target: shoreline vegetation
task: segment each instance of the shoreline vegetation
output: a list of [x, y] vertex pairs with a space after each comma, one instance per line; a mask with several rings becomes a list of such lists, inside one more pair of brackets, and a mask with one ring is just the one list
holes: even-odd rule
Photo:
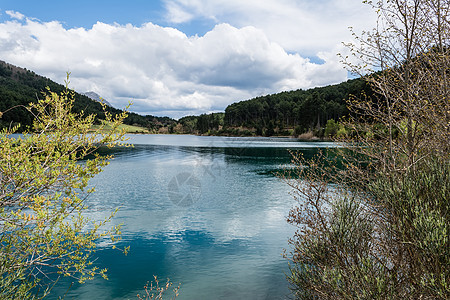
[[308, 128], [307, 130], [302, 129], [298, 126], [294, 127], [277, 127], [270, 129], [265, 128], [262, 130], [256, 127], [236, 126], [228, 126], [220, 125], [216, 128], [210, 129], [203, 131], [197, 129], [193, 130], [185, 129], [179, 122], [177, 126], [164, 126], [153, 128], [146, 128], [136, 124], [132, 125], [127, 125], [123, 127], [126, 131], [126, 133], [137, 134], [171, 134], [207, 136], [247, 137], [273, 137], [296, 138], [304, 140], [330, 140], [334, 137], [342, 136], [348, 133], [348, 130], [339, 123], [333, 119], [329, 119], [323, 127]]
[[261, 137], [284, 138], [288, 138], [297, 139], [305, 141], [330, 141], [334, 140], [330, 137], [319, 137], [311, 131], [306, 132], [299, 135], [272, 135], [268, 136], [264, 135], [248, 134], [243, 134], [245, 133], [235, 135], [227, 134], [222, 134], [219, 132], [214, 132], [202, 134], [190, 133], [175, 133], [153, 132], [149, 132], [146, 128], [135, 126], [128, 126], [125, 130], [125, 134], [144, 134], [157, 135], [161, 134], [178, 135], [188, 135], [207, 136], [211, 136], [234, 137]]
[[[241, 127], [231, 127], [223, 128], [222, 126], [217, 130], [208, 130], [207, 132], [201, 133], [197, 131], [187, 131], [170, 130], [166, 127], [162, 127], [158, 130], [150, 130], [144, 127], [136, 125], [129, 125], [123, 124], [118, 127], [117, 130], [122, 130], [127, 134], [156, 134], [186, 135], [209, 136], [242, 137], [268, 137], [293, 138], [308, 141], [330, 141], [337, 137], [341, 137], [348, 134], [348, 129], [332, 119], [329, 120], [324, 128], [316, 128], [300, 134], [296, 128], [286, 128], [282, 130], [276, 128], [271, 135], [258, 134], [257, 129], [255, 128]], [[103, 121], [102, 120], [101, 125], [93, 125], [90, 131], [97, 131], [101, 126], [103, 131], [107, 131], [111, 130], [110, 126]]]
[[[251, 130], [239, 128], [232, 128], [239, 134], [231, 134], [220, 132], [222, 131], [203, 133], [205, 134], [194, 133], [172, 132], [172, 133], [161, 131], [163, 132], [151, 132], [146, 128], [138, 126], [126, 125], [121, 125], [117, 130], [124, 130], [125, 134], [132, 134], [155, 135], [163, 135], [167, 134], [172, 135], [186, 135], [209, 136], [236, 137], [265, 137], [284, 138], [288, 138], [297, 139], [305, 141], [331, 141], [333, 140], [331, 136], [327, 137], [323, 136], [321, 137], [317, 136], [315, 132], [311, 131], [306, 132], [298, 135], [290, 134], [292, 135], [279, 135], [275, 134], [270, 136], [262, 135], [257, 135], [253, 132]], [[94, 125], [91, 130], [96, 132], [100, 125]], [[103, 129], [108, 131], [108, 125]], [[293, 131], [294, 129], [289, 130]]]

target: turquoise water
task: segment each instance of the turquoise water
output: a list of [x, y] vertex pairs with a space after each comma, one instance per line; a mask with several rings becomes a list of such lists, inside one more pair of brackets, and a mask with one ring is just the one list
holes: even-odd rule
[[[95, 264], [108, 268], [109, 280], [97, 279], [81, 285], [74, 283], [67, 293], [64, 299], [136, 299], [136, 293], [143, 293], [143, 286], [156, 275], [163, 281], [168, 277], [176, 285], [181, 284], [179, 299], [286, 299], [290, 296], [285, 274], [288, 270], [287, 261], [282, 257], [283, 249], [288, 247], [287, 240], [294, 234], [294, 228], [286, 223], [287, 212], [295, 203], [290, 195], [288, 186], [274, 175], [290, 162], [288, 149], [299, 150], [308, 156], [314, 154], [318, 148], [333, 146], [329, 143], [302, 142], [295, 139], [281, 138], [238, 138], [167, 135], [133, 135], [129, 142], [134, 144], [133, 148], [113, 149], [115, 158], [105, 170], [90, 182], [97, 191], [86, 200], [89, 207], [88, 215], [95, 219], [102, 219], [116, 208], [121, 207], [111, 224], [123, 224], [123, 239], [114, 245], [120, 247], [131, 246], [127, 257], [113, 248], [111, 243], [101, 241]], [[51, 298], [64, 295], [71, 284], [70, 280], [65, 279], [58, 284]]]

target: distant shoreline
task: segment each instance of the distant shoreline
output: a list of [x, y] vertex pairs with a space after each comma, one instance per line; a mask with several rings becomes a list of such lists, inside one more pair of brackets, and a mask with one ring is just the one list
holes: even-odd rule
[[274, 135], [270, 136], [258, 135], [224, 135], [206, 134], [184, 133], [169, 133], [135, 132], [128, 132], [125, 134], [138, 135], [170, 135], [177, 136], [175, 135], [186, 136], [202, 136], [209, 137], [207, 136], [216, 137], [226, 137], [249, 138], [282, 138], [295, 139], [303, 141], [314, 142], [331, 142], [333, 139], [326, 138], [322, 138], [312, 135], [307, 135], [303, 134], [298, 136], [284, 135]]

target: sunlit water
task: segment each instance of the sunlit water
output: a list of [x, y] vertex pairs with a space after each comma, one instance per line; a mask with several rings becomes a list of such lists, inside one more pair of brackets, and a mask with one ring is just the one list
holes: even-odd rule
[[114, 245], [120, 247], [131, 246], [127, 256], [112, 248], [112, 243], [101, 243], [96, 255], [98, 266], [108, 268], [109, 280], [97, 279], [81, 285], [74, 283], [68, 291], [71, 281], [66, 279], [57, 285], [50, 300], [66, 294], [65, 299], [136, 299], [136, 293], [143, 293], [143, 286], [156, 275], [164, 282], [168, 277], [176, 285], [181, 284], [179, 299], [289, 299], [289, 287], [284, 275], [288, 270], [288, 262], [282, 257], [283, 249], [288, 248], [287, 239], [292, 236], [295, 229], [286, 222], [286, 217], [294, 202], [285, 183], [274, 175], [290, 162], [288, 149], [301, 151], [308, 156], [316, 152], [318, 148], [333, 146], [329, 143], [302, 142], [295, 139], [267, 138], [237, 138], [166, 135], [134, 135], [129, 142], [135, 144], [133, 148], [113, 149], [115, 160], [90, 182], [97, 190], [87, 199], [89, 217], [101, 220], [116, 208], [121, 207], [111, 224], [123, 224], [122, 240]]

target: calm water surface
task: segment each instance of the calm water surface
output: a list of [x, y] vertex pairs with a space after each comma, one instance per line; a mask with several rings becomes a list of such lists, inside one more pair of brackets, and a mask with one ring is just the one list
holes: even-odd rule
[[[287, 261], [282, 258], [282, 253], [295, 229], [285, 221], [289, 210], [294, 204], [287, 185], [274, 175], [290, 162], [288, 149], [303, 151], [306, 156], [314, 154], [317, 149], [334, 145], [330, 143], [304, 142], [295, 139], [271, 138], [237, 138], [172, 135], [133, 135], [129, 142], [134, 144], [133, 148], [113, 149], [115, 158], [105, 170], [91, 181], [97, 191], [87, 199], [91, 218], [102, 219], [119, 206], [119, 211], [113, 220], [113, 225], [123, 223], [123, 239], [115, 245], [119, 247], [131, 246], [128, 256], [112, 248], [112, 244], [105, 241], [98, 250], [96, 265], [107, 267], [109, 280], [97, 279], [81, 285], [75, 283], [67, 293], [64, 299], [136, 299], [136, 293], [143, 293], [143, 286], [156, 275], [164, 281], [168, 277], [176, 284], [181, 284], [179, 299], [289, 299], [289, 290], [285, 275], [288, 270]], [[65, 294], [70, 284], [70, 280], [64, 280], [54, 291], [55, 297]]]

